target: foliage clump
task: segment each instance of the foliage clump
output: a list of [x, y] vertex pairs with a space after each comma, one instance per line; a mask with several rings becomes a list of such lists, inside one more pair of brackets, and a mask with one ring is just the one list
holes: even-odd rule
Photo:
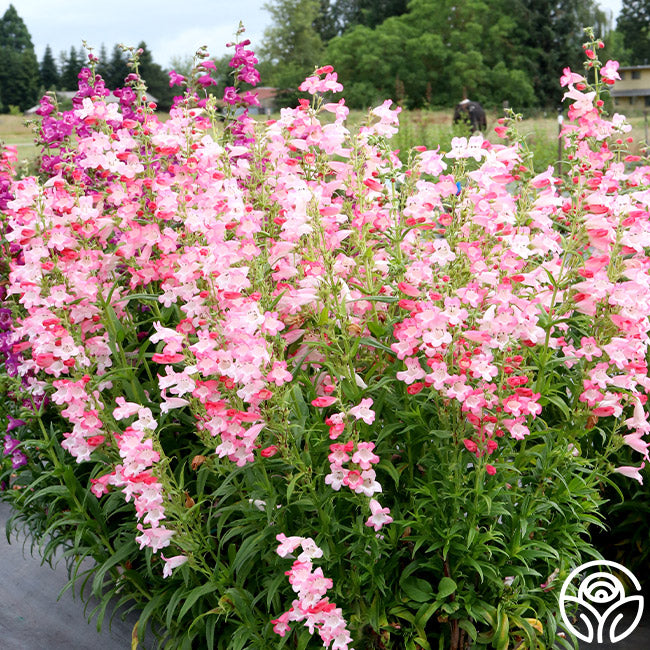
[[[626, 152], [628, 126], [621, 115], [604, 116], [600, 93], [617, 78], [617, 63], [598, 61], [599, 42], [592, 38], [585, 46], [587, 75], [564, 69], [569, 119], [563, 130], [563, 171], [535, 169], [512, 115], [496, 127], [505, 143], [493, 144], [479, 136], [453, 138], [449, 152], [415, 147], [404, 163], [391, 146], [401, 109], [387, 99], [356, 129], [349, 128], [341, 84], [331, 66], [320, 67], [299, 86], [311, 97], [266, 123], [254, 123], [245, 110], [257, 100], [243, 85], [259, 81], [247, 40], [234, 44], [233, 82], [224, 91], [227, 121], [212, 94], [214, 62], [201, 50], [188, 80], [175, 72], [171, 81], [188, 85], [163, 124], [145, 98], [136, 60], [119, 105], [105, 103], [106, 88], [92, 68], [84, 71], [73, 109], [62, 113], [44, 97], [41, 139], [46, 148], [40, 176], [13, 179], [11, 151], [4, 154], [2, 175], [3, 273], [2, 351], [7, 392], [4, 495], [17, 509], [11, 525], [28, 527], [49, 557], [63, 545], [74, 580], [88, 581], [101, 600], [96, 610], [100, 623], [112, 596], [141, 609], [139, 638], [151, 621], [170, 648], [265, 648], [286, 645], [389, 649], [547, 647], [560, 643], [556, 588], [575, 566], [595, 552], [588, 539], [589, 525], [600, 525], [601, 485], [614, 471], [641, 481], [645, 460], [615, 467], [616, 454], [624, 445], [647, 460], [648, 333], [650, 224], [647, 207], [650, 165]], [[86, 555], [99, 563], [82, 569]]]

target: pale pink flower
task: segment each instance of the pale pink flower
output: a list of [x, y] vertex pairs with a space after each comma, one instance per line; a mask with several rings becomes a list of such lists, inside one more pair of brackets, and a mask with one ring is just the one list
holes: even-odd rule
[[376, 445], [372, 442], [359, 442], [357, 445], [357, 449], [352, 457], [352, 462], [359, 464], [362, 470], [366, 470], [371, 468], [372, 464], [377, 464], [380, 460], [379, 456], [378, 456], [372, 452]]
[[304, 538], [296, 536], [288, 537], [283, 533], [279, 533], [281, 534], [276, 535], [276, 540], [280, 542], [280, 544], [277, 549], [277, 552], [280, 557], [285, 557], [292, 553], [301, 543]]
[[641, 473], [645, 466], [645, 462], [644, 460], [638, 468], [633, 466], [623, 466], [615, 468], [614, 471], [628, 477], [637, 480], [641, 484], [643, 484], [643, 477]]
[[374, 499], [370, 499], [369, 506], [371, 511], [371, 515], [365, 523], [366, 526], [373, 527], [375, 531], [379, 531], [384, 525], [392, 523], [393, 519], [390, 515], [390, 510], [388, 507], [382, 508], [380, 503]]
[[643, 434], [640, 432], [636, 432], [630, 434], [624, 435], [623, 438], [626, 444], [636, 451], [642, 454], [645, 459], [649, 459], [648, 447], [649, 449], [650, 444], [642, 439]]
[[171, 577], [173, 569], [174, 569], [184, 564], [188, 561], [188, 557], [184, 555], [178, 555], [168, 558], [166, 558], [161, 552], [161, 557], [165, 563], [163, 570], [163, 578]]
[[349, 414], [353, 416], [358, 420], [363, 420], [366, 424], [371, 425], [375, 419], [375, 412], [370, 407], [372, 406], [373, 402], [372, 398], [365, 398], [361, 400], [360, 404], [350, 409]]
[[560, 79], [560, 84], [563, 88], [568, 85], [572, 85], [576, 83], [585, 82], [584, 76], [578, 74], [571, 71], [569, 67], [563, 68], [563, 74]]
[[621, 78], [618, 72], [619, 65], [618, 61], [608, 60], [602, 67], [600, 71], [601, 77], [606, 80], [612, 82], [616, 80], [620, 80]]

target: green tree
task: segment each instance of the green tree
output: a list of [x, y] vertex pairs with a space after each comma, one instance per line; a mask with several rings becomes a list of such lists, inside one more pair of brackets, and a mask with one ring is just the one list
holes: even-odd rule
[[372, 28], [376, 27], [392, 16], [398, 16], [407, 12], [408, 6], [408, 0], [335, 0], [333, 4], [334, 8], [333, 12], [339, 16], [340, 28], [341, 33], [356, 25], [364, 25]]
[[100, 75], [105, 82], [107, 82], [109, 73], [109, 59], [106, 46], [103, 42], [100, 47], [98, 55], [97, 55], [99, 60], [96, 67], [96, 73]]
[[650, 0], [623, 0], [622, 8], [617, 21], [617, 30], [622, 36], [623, 46], [629, 59], [625, 62], [631, 65], [638, 65], [650, 63]]
[[169, 76], [160, 65], [154, 62], [152, 55], [145, 42], [143, 40], [138, 46], [142, 51], [139, 57], [139, 72], [145, 83], [149, 92], [158, 100], [158, 109], [167, 111], [171, 106], [174, 94], [172, 90], [169, 86]]
[[396, 86], [403, 89], [405, 104], [411, 108], [427, 105], [446, 106], [455, 104], [465, 95], [489, 105], [499, 105], [504, 99], [517, 106], [526, 106], [535, 102], [531, 83], [527, 81], [517, 54], [516, 33], [517, 25], [508, 11], [510, 0], [411, 0], [407, 14], [390, 17], [374, 29], [360, 24], [328, 43], [326, 60], [334, 66], [346, 88], [346, 96], [353, 105], [362, 106], [386, 97], [396, 98]]
[[[406, 12], [389, 17], [375, 27], [359, 24], [328, 42], [325, 60], [334, 66], [353, 106], [386, 97], [396, 98], [396, 85], [403, 90], [404, 101], [409, 108], [426, 105], [451, 106], [466, 96], [490, 106], [500, 106], [504, 100], [519, 110], [531, 106], [556, 106], [562, 98], [558, 80], [567, 64], [581, 69], [580, 45], [584, 41], [583, 26], [596, 25], [599, 31], [607, 30], [607, 16], [590, 0], [410, 0]], [[362, 2], [340, 0], [357, 11]], [[384, 3], [386, 7], [401, 10], [397, 4]], [[348, 14], [344, 20], [354, 20]]]
[[604, 36], [607, 29], [607, 17], [593, 0], [517, 0], [513, 3], [511, 11], [518, 25], [517, 38], [521, 52], [524, 56], [526, 72], [533, 81], [536, 94], [541, 105], [560, 105], [562, 91], [557, 83], [563, 69], [568, 66], [577, 71], [582, 71], [582, 53], [579, 45], [585, 40], [583, 28], [592, 25], [599, 36]]
[[320, 0], [320, 6], [318, 14], [313, 22], [313, 26], [323, 42], [327, 42], [340, 33], [341, 27], [340, 13], [337, 10], [336, 1], [326, 0]]
[[22, 52], [33, 48], [31, 37], [24, 22], [18, 14], [13, 4], [10, 4], [0, 22], [0, 45], [17, 52]]
[[45, 49], [43, 57], [41, 62], [39, 71], [40, 75], [40, 83], [43, 89], [48, 90], [58, 87], [59, 82], [59, 75], [55, 60], [52, 54], [51, 46], [48, 44]]
[[124, 85], [124, 80], [130, 71], [127, 65], [128, 59], [121, 47], [116, 44], [113, 48], [110, 60], [107, 67], [107, 73], [105, 78], [106, 86], [112, 90], [120, 88]]
[[321, 62], [324, 49], [322, 40], [314, 26], [320, 10], [320, 0], [276, 0], [263, 6], [271, 14], [272, 22], [271, 26], [265, 30], [264, 37], [260, 54], [262, 63], [260, 70], [264, 84], [274, 86], [282, 90], [285, 102], [292, 102], [295, 98], [297, 85]]
[[61, 68], [60, 85], [63, 90], [72, 91], [77, 90], [78, 86], [78, 75], [83, 63], [75, 47], [72, 45], [68, 53], [62, 53], [61, 58]]
[[38, 62], [33, 47], [30, 35], [25, 24], [18, 14], [14, 6], [10, 5], [0, 21], [0, 97], [3, 111], [8, 111], [10, 106], [17, 106], [23, 111], [34, 105], [37, 101], [40, 78]]

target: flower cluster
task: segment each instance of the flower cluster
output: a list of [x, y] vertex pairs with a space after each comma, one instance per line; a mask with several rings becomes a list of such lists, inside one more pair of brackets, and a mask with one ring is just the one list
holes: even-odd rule
[[[135, 415], [139, 416], [123, 432], [114, 436], [122, 462], [111, 472], [95, 479], [91, 479], [93, 493], [98, 497], [107, 492], [109, 485], [121, 488], [128, 503], [132, 497], [139, 522], [137, 528], [141, 533], [136, 539], [141, 549], [147, 546], [155, 552], [168, 545], [175, 531], [160, 524], [165, 517], [163, 485], [149, 469], [161, 458], [159, 452], [153, 448], [153, 437], [156, 427], [156, 422], [150, 409], [127, 401], [118, 396], [113, 414], [116, 420], [128, 419]], [[166, 561], [165, 574], [169, 573], [171, 565]], [[103, 435], [99, 443], [103, 442]]]
[[313, 539], [295, 536], [287, 537], [280, 533], [276, 538], [280, 543], [276, 551], [280, 557], [286, 557], [300, 546], [302, 550], [293, 564], [290, 570], [286, 572], [293, 590], [297, 595], [290, 609], [272, 621], [276, 633], [283, 637], [290, 629], [289, 622], [303, 622], [312, 635], [316, 629], [325, 647], [334, 650], [353, 650], [349, 645], [352, 641], [341, 610], [324, 595], [333, 585], [332, 580], [325, 577], [321, 568], [314, 569], [312, 560], [323, 556], [323, 551], [315, 543]]

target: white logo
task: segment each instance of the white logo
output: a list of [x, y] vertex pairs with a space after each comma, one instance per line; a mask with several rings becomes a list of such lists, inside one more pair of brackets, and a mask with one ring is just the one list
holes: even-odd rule
[[[579, 584], [577, 596], [566, 596], [567, 589], [575, 577], [592, 567], [610, 567], [624, 573], [639, 593], [642, 587], [634, 574], [619, 563], [605, 560], [594, 560], [581, 565], [574, 569], [563, 583], [560, 595], [560, 609], [562, 618], [568, 630], [578, 638], [588, 643], [595, 642], [600, 644], [606, 642], [616, 643], [628, 637], [638, 625], [643, 613], [644, 599], [642, 595], [625, 596], [624, 586], [617, 577], [606, 571], [590, 572]], [[586, 628], [583, 632], [578, 631], [568, 619], [565, 608], [568, 603], [579, 605], [579, 618]], [[631, 606], [637, 610], [634, 620], [624, 631], [619, 632], [617, 628], [624, 616], [621, 610]], [[604, 632], [609, 628], [609, 640], [603, 640]]]

